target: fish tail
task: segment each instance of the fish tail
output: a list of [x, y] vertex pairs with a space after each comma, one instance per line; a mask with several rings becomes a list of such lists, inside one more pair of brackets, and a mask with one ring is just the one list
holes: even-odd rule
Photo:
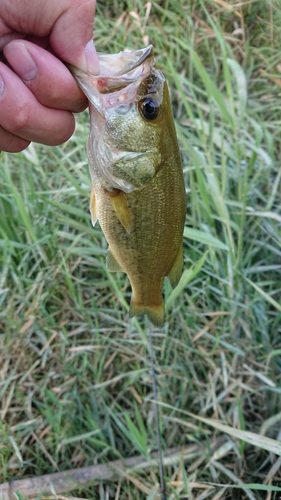
[[130, 308], [130, 318], [140, 314], [146, 314], [152, 323], [156, 326], [160, 327], [164, 325], [165, 318], [165, 314], [164, 303], [163, 298], [159, 304], [151, 305], [150, 306], [142, 304], [136, 303], [132, 297]]

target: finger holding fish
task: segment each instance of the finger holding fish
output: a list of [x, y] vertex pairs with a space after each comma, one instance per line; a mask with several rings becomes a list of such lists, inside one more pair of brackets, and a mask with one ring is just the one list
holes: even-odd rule
[[7, 63], [0, 62], [0, 104], [1, 108], [0, 121], [0, 149], [10, 152], [20, 151], [26, 148], [30, 141], [39, 142], [50, 145], [56, 145], [65, 142], [73, 133], [75, 125], [73, 113], [83, 110], [87, 105], [87, 99], [64, 64], [46, 50], [26, 40], [14, 40], [5, 46], [4, 51]]

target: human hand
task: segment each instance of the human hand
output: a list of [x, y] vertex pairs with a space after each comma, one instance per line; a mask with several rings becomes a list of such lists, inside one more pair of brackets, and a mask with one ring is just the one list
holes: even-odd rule
[[[38, 142], [48, 145], [56, 145], [66, 141], [73, 133], [75, 125], [73, 114], [86, 108], [87, 101], [71, 74], [62, 61], [97, 74], [99, 70], [99, 63], [92, 41], [95, 0], [0, 0], [0, 149], [9, 152], [16, 152], [25, 149], [31, 141]], [[2, 50], [5, 57], [1, 57]]]

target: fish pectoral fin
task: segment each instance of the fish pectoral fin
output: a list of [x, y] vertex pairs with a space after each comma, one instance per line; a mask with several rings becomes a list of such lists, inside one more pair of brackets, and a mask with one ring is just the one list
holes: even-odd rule
[[97, 221], [97, 214], [96, 201], [96, 197], [95, 192], [93, 186], [92, 186], [90, 198], [90, 209], [92, 225], [95, 226], [95, 225]]
[[131, 318], [137, 315], [142, 314], [146, 314], [151, 322], [156, 326], [160, 327], [164, 325], [165, 317], [164, 300], [163, 302], [163, 298], [159, 304], [144, 305], [136, 303], [132, 297], [129, 314]]
[[130, 233], [132, 224], [132, 218], [126, 195], [123, 191], [116, 189], [111, 193], [110, 191], [109, 194], [113, 208], [119, 220], [128, 233]]
[[182, 245], [181, 245], [176, 258], [174, 262], [171, 270], [168, 276], [170, 282], [172, 287], [175, 288], [177, 285], [181, 277], [183, 268], [183, 249]]
[[108, 252], [106, 257], [106, 261], [107, 267], [110, 272], [124, 272], [122, 268], [112, 253], [110, 249], [108, 249]]

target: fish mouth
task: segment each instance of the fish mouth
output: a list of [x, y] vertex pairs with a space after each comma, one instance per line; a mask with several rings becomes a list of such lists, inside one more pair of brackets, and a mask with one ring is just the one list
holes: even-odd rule
[[68, 66], [70, 70], [78, 81], [79, 82], [81, 78], [89, 77], [98, 78], [102, 76], [115, 77], [127, 76], [145, 62], [147, 58], [153, 56], [153, 47], [151, 44], [146, 47], [135, 51], [122, 51], [116, 54], [97, 53], [100, 65], [100, 71], [99, 75], [95, 75], [89, 72], [85, 72], [69, 64]]
[[78, 84], [94, 107], [99, 114], [104, 116], [104, 109], [113, 107], [121, 104], [132, 103], [136, 96], [138, 87], [141, 81], [148, 76], [154, 63], [153, 54], [153, 45], [148, 45], [147, 47], [133, 51], [123, 51], [116, 54], [108, 54], [98, 53], [100, 65], [100, 72], [98, 76], [91, 73], [84, 72], [77, 68], [69, 65], [69, 68]]
[[98, 54], [100, 65], [100, 75], [103, 75], [119, 77], [126, 75], [126, 78], [135, 70], [146, 61], [146, 59], [153, 55], [153, 45], [148, 45], [147, 47], [134, 51], [123, 51], [116, 54]]

